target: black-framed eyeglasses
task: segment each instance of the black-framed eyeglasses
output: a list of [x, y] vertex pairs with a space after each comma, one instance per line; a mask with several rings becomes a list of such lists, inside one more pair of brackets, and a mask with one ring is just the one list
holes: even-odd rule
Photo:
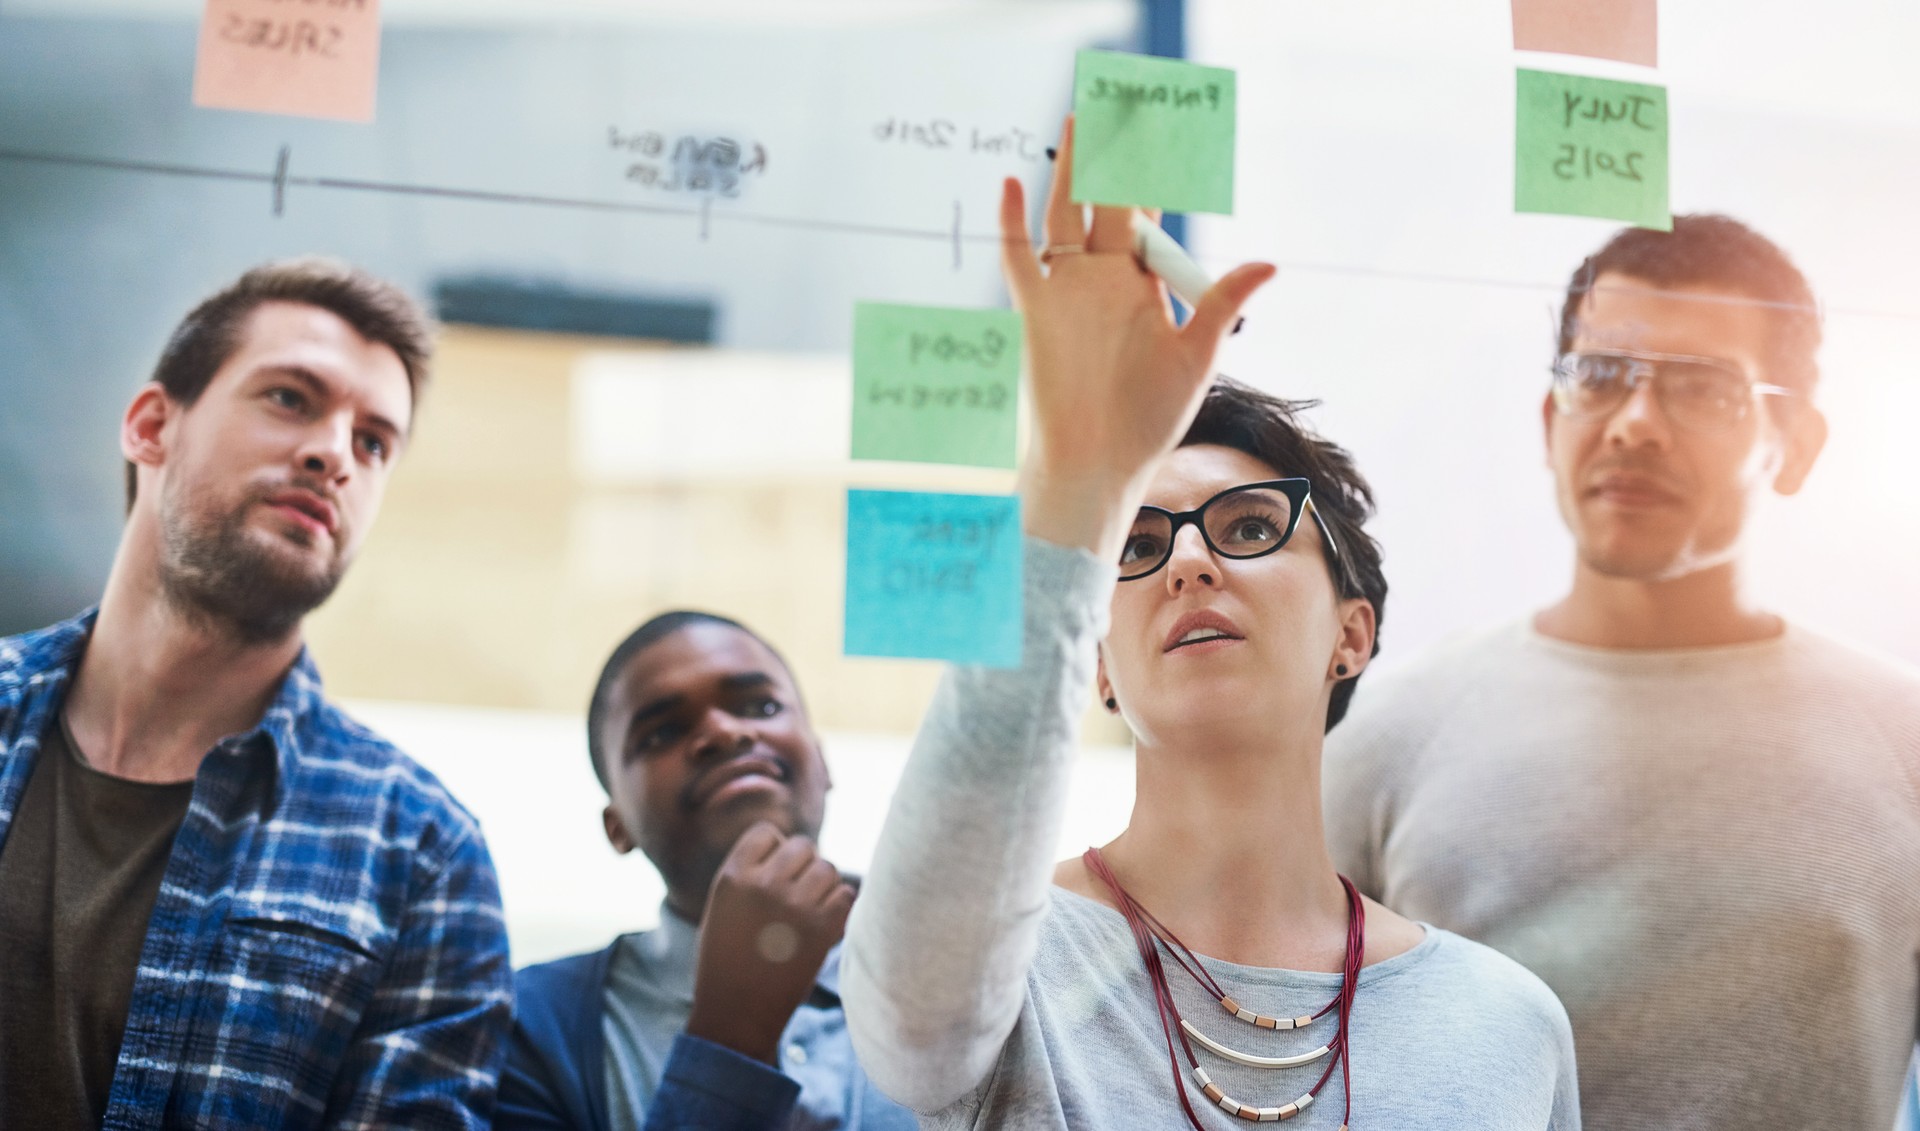
[[1717, 432], [1733, 427], [1750, 415], [1756, 396], [1795, 396], [1795, 389], [1753, 381], [1733, 362], [1716, 358], [1619, 350], [1579, 350], [1562, 355], [1553, 368], [1553, 396], [1556, 409], [1565, 416], [1590, 416], [1610, 413], [1623, 404], [1640, 384], [1650, 380], [1662, 412], [1676, 424], [1694, 431]]
[[1216, 494], [1192, 510], [1177, 513], [1153, 506], [1141, 506], [1123, 545], [1120, 562], [1120, 581], [1138, 580], [1157, 572], [1170, 559], [1177, 533], [1189, 523], [1197, 526], [1210, 550], [1227, 559], [1251, 559], [1271, 554], [1284, 547], [1293, 535], [1302, 512], [1310, 513], [1334, 562], [1341, 561], [1337, 544], [1310, 499], [1310, 481], [1305, 478], [1287, 478], [1239, 485]]

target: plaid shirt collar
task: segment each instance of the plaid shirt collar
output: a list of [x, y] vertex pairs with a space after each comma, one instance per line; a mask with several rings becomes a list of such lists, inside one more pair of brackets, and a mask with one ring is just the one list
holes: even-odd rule
[[[0, 639], [0, 649], [18, 648], [14, 656], [0, 650], [0, 716], [25, 709], [19, 734], [39, 734], [62, 705], [99, 613], [97, 605], [69, 619], [8, 641]], [[252, 729], [225, 738], [216, 746], [215, 753], [246, 757], [271, 747], [274, 754], [271, 803], [276, 810], [284, 801], [286, 788], [296, 780], [301, 748], [295, 721], [318, 709], [324, 702], [320, 673], [304, 644], [262, 717]], [[16, 799], [0, 796], [0, 820], [10, 813]]]

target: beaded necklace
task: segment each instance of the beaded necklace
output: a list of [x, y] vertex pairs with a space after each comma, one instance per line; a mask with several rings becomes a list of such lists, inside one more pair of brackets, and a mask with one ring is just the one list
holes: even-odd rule
[[[1181, 1105], [1195, 1131], [1204, 1131], [1192, 1106], [1175, 1047], [1176, 1040], [1203, 1095], [1230, 1114], [1249, 1121], [1268, 1122], [1289, 1119], [1308, 1108], [1339, 1066], [1346, 1095], [1341, 1131], [1346, 1131], [1351, 1112], [1351, 1087], [1348, 1042], [1351, 1012], [1364, 950], [1365, 910], [1357, 889], [1344, 875], [1339, 877], [1348, 901], [1349, 916], [1342, 984], [1332, 1001], [1314, 1013], [1288, 1018], [1268, 1017], [1244, 1008], [1226, 992], [1200, 962], [1195, 954], [1125, 890], [1095, 847], [1083, 854], [1084, 864], [1111, 890], [1132, 932], [1154, 990], [1157, 1009], [1165, 1037], [1175, 1086]], [[1234, 1050], [1209, 1038], [1181, 1016], [1170, 989], [1161, 956], [1162, 947], [1231, 1016], [1255, 1027], [1273, 1030], [1299, 1029], [1331, 1014], [1338, 1015], [1338, 1031], [1328, 1042], [1307, 1053], [1286, 1057], [1260, 1057]], [[1295, 1067], [1329, 1057], [1318, 1082], [1296, 1100], [1278, 1107], [1259, 1107], [1235, 1101], [1214, 1084], [1193, 1050], [1192, 1040], [1217, 1056], [1254, 1067], [1276, 1069]]]

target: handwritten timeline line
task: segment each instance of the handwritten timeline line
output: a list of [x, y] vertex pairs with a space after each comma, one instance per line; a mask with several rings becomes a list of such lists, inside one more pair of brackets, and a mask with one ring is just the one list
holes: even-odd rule
[[285, 190], [291, 152], [290, 146], [282, 145], [278, 152], [273, 183], [273, 214], [277, 219], [283, 215]]
[[[270, 214], [283, 217], [288, 187], [611, 213], [684, 218], [698, 221], [701, 240], [706, 240], [713, 220], [710, 197], [695, 207], [336, 177], [291, 174], [291, 149], [282, 145], [271, 172], [0, 148], [0, 161], [264, 185], [271, 189]], [[793, 230], [951, 243], [953, 270], [963, 269], [962, 244], [1002, 244], [999, 234], [963, 232], [961, 202], [955, 201], [951, 226], [926, 228], [726, 210], [719, 216], [726, 221]], [[1283, 271], [1428, 284], [1483, 287], [1559, 294], [1567, 289], [1562, 283], [1267, 258]], [[1825, 306], [1822, 314], [1920, 322], [1920, 312]], [[1661, 292], [1679, 298], [1786, 309], [1802, 309], [1792, 304], [1730, 296], [1703, 296], [1689, 292]]]
[[953, 209], [952, 234], [953, 270], [957, 272], [961, 270], [963, 265], [963, 258], [962, 254], [963, 242], [962, 220], [963, 218], [962, 205], [959, 200], [955, 200]]

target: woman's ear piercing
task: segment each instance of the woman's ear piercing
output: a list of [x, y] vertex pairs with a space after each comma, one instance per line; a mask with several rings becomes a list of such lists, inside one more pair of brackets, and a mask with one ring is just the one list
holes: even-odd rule
[[1345, 664], [1336, 665], [1335, 672], [1338, 677], [1345, 677], [1348, 673], [1348, 668]]
[[1117, 711], [1117, 699], [1109, 696], [1105, 701], [1106, 708], [1110, 711]]

